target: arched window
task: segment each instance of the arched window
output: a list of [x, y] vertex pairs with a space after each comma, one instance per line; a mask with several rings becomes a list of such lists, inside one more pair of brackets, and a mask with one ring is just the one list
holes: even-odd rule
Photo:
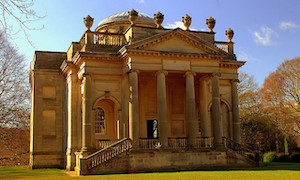
[[105, 131], [105, 110], [104, 112], [103, 108], [97, 107], [95, 114], [95, 133], [98, 133], [103, 134]]

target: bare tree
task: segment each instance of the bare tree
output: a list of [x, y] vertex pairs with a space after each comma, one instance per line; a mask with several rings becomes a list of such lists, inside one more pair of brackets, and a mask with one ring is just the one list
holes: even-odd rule
[[18, 53], [18, 52], [9, 42], [6, 37], [4, 33], [0, 33], [0, 111], [0, 125], [4, 127], [29, 127], [29, 108], [30, 103], [29, 92], [30, 90], [28, 81], [29, 77], [29, 73], [26, 69], [24, 57]]
[[30, 96], [29, 92], [30, 92], [28, 80], [29, 80], [29, 73], [26, 69], [24, 57], [18, 53], [18, 52], [10, 43], [7, 39], [5, 33], [0, 33], [0, 162], [0, 166], [5, 165], [16, 165], [19, 163], [24, 164], [28, 163], [29, 141], [29, 128]]
[[43, 29], [44, 27], [45, 26], [39, 27], [37, 27], [32, 23], [38, 21], [42, 18], [44, 18], [44, 16], [39, 16], [33, 8], [34, 4], [34, 0], [1, 0], [0, 3], [0, 30], [7, 35], [10, 36], [19, 32], [20, 32], [24, 33], [28, 41], [28, 42], [32, 43], [28, 40], [29, 36], [28, 30], [34, 30]]
[[252, 76], [242, 71], [240, 72], [239, 73], [239, 79], [240, 83], [238, 85], [238, 89], [239, 99], [240, 109], [247, 108], [250, 106], [252, 106], [254, 101], [253, 101], [256, 95], [256, 93], [258, 90], [258, 85], [254, 78], [254, 76]]
[[288, 107], [295, 113], [300, 117], [300, 57], [295, 58], [290, 60], [286, 60], [277, 68], [276, 73], [278, 73], [279, 79], [282, 83], [281, 89], [283, 96], [283, 101], [287, 107]]
[[29, 31], [41, 29], [44, 27], [37, 27], [35, 23], [33, 23], [44, 17], [38, 15], [33, 8], [34, 4], [34, 0], [0, 0], [0, 166], [7, 165], [28, 164], [29, 154], [29, 136], [30, 102], [29, 73], [25, 64], [25, 58], [17, 52], [19, 51], [7, 40], [14, 35], [20, 32], [24, 34], [30, 44], [33, 45], [29, 39]]
[[273, 122], [272, 122], [270, 117], [266, 113], [265, 105], [262, 103], [262, 99], [257, 82], [255, 80], [254, 76], [249, 75], [243, 72], [239, 72], [239, 78], [240, 82], [238, 86], [239, 100], [240, 115], [241, 125], [241, 137], [242, 143], [253, 149], [255, 149], [264, 152], [272, 150], [275, 142], [276, 142], [275, 134], [273, 126]]

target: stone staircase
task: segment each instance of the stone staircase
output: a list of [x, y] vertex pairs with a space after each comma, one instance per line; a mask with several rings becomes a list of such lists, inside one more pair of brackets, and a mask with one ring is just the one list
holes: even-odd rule
[[79, 172], [77, 173], [81, 175], [90, 173], [87, 173], [97, 166], [106, 162], [112, 159], [112, 158], [116, 157], [125, 152], [130, 151], [128, 150], [132, 148], [131, 140], [129, 138], [125, 138], [104, 148], [86, 157], [81, 157], [79, 161], [81, 161], [76, 165], [77, 167], [79, 166], [78, 170]]
[[[138, 149], [132, 150], [132, 143], [130, 138], [124, 138], [86, 157], [80, 157], [76, 168], [77, 173], [81, 175], [94, 174], [128, 173], [133, 172], [148, 172], [170, 170], [196, 170], [205, 169], [209, 167], [212, 169], [237, 168], [246, 167], [253, 167], [259, 165], [259, 153], [250, 149], [243, 145], [239, 144], [228, 138], [223, 138], [224, 150], [215, 150], [213, 147], [209, 148], [200, 147], [195, 149], [173, 149], [175, 148], [161, 150], [159, 149]], [[170, 165], [164, 165], [160, 162], [169, 162]], [[143, 164], [143, 162], [153, 162], [149, 164]], [[185, 164], [190, 161], [190, 165]], [[192, 160], [188, 158], [193, 157]]]
[[226, 148], [228, 148], [241, 155], [256, 162], [258, 166], [261, 158], [258, 151], [252, 150], [251, 149], [246, 147], [246, 146], [235, 142], [229, 138], [224, 137], [223, 139], [223, 143]]

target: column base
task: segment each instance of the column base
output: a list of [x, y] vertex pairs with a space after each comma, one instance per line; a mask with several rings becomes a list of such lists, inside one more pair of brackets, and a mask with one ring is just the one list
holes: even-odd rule
[[74, 170], [74, 168], [76, 165], [76, 158], [75, 151], [73, 149], [69, 148], [68, 148], [66, 153], [67, 159], [66, 170], [70, 171]]
[[215, 150], [224, 150], [227, 148], [223, 145], [225, 144], [215, 144], [214, 147]]

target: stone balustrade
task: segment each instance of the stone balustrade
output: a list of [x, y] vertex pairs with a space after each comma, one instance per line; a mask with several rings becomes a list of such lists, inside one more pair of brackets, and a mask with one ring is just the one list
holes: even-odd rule
[[81, 157], [80, 160], [80, 170], [87, 170], [91, 169], [96, 166], [100, 165], [102, 163], [111, 159], [112, 158], [117, 156], [117, 155], [129, 150], [132, 146], [131, 144], [131, 140], [129, 138], [125, 138], [125, 139], [119, 141], [106, 147], [106, 148], [100, 150], [86, 157]]
[[231, 149], [236, 152], [243, 156], [251, 159], [259, 163], [260, 159], [259, 152], [257, 151], [252, 150], [244, 145], [237, 143], [229, 138], [224, 137], [223, 136], [222, 141], [225, 147]]
[[168, 142], [169, 148], [179, 149], [183, 149], [187, 147], [188, 145], [188, 141], [186, 137], [182, 138], [168, 138]]
[[196, 148], [211, 148], [215, 147], [213, 145], [214, 138], [212, 137], [200, 137], [196, 139]]
[[114, 139], [116, 140], [99, 140], [96, 144], [96, 148], [100, 150], [101, 149], [105, 148], [119, 141], [120, 140]]
[[[184, 149], [188, 148], [188, 138], [186, 137], [178, 137], [176, 138], [168, 138], [168, 147], [165, 148], [169, 149]], [[159, 149], [161, 148], [161, 144], [158, 138], [140, 138], [139, 142], [140, 146], [139, 145], [140, 149]], [[195, 147], [193, 148], [213, 148], [213, 137], [198, 137], [196, 140]]]
[[229, 51], [229, 43], [227, 42], [216, 41], [215, 44], [215, 46], [219, 48], [228, 53]]
[[159, 139], [155, 138], [140, 138], [139, 141], [139, 145], [140, 149], [159, 149], [161, 145], [159, 141]]
[[117, 46], [121, 46], [126, 44], [126, 40], [123, 34], [110, 33], [96, 32], [85, 32], [80, 41], [80, 44], [87, 44], [102, 45]]

